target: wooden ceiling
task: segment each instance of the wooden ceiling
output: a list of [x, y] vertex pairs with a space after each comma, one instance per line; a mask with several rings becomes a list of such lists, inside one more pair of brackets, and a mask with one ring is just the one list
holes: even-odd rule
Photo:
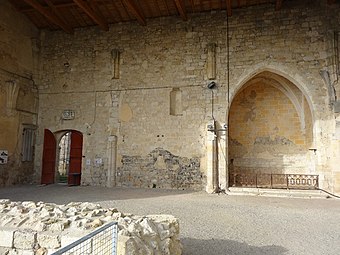
[[179, 16], [184, 20], [188, 20], [188, 15], [192, 13], [205, 12], [216, 10], [226, 10], [227, 15], [231, 16], [233, 9], [254, 5], [269, 3], [273, 4], [273, 8], [280, 10], [283, 0], [9, 0], [15, 7], [20, 12], [26, 15], [38, 28], [43, 29], [57, 30], [61, 29], [68, 33], [73, 33], [74, 28], [84, 27], [97, 25], [106, 32], [109, 28], [109, 24], [136, 20], [142, 25], [147, 25], [147, 19], [165, 16]]

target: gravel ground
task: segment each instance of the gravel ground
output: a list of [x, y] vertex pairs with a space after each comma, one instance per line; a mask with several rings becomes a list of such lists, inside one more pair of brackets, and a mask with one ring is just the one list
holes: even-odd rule
[[0, 198], [6, 198], [16, 201], [26, 200], [52, 202], [60, 204], [75, 201], [86, 201], [99, 203], [104, 207], [115, 207], [121, 211], [140, 215], [151, 214], [172, 214], [180, 219], [181, 239], [184, 246], [184, 255], [251, 254], [290, 255], [315, 254], [340, 255], [340, 200], [330, 199], [312, 199], [278, 198], [208, 194], [204, 192], [170, 191], [169, 190], [109, 188], [95, 187], [69, 187], [62, 185], [50, 185], [48, 186], [19, 186], [7, 188], [0, 188]]

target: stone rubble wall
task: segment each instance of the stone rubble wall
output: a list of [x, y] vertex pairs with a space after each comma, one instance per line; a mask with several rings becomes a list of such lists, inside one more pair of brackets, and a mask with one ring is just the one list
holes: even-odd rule
[[[153, 188], [172, 189], [170, 188], [181, 189], [202, 189], [202, 174], [200, 170], [200, 158], [190, 158], [175, 156], [168, 151], [161, 148], [157, 148], [144, 157], [140, 156], [132, 156], [124, 155], [122, 158], [122, 166], [118, 168], [118, 174], [117, 179], [119, 186]], [[148, 175], [144, 173], [148, 171]]]
[[176, 255], [182, 253], [182, 248], [179, 238], [179, 224], [178, 219], [170, 215], [158, 215], [138, 216], [130, 214], [123, 214], [114, 208], [104, 209], [100, 205], [86, 202], [72, 202], [66, 205], [58, 205], [51, 203], [38, 202], [38, 203], [29, 201], [23, 202], [14, 202], [4, 199], [0, 201], [0, 254], [7, 255], [47, 255], [67, 245], [91, 232], [96, 228], [113, 221], [118, 222], [118, 246], [117, 255], [124, 255], [133, 254], [140, 255], [157, 254], [161, 255], [166, 254]]

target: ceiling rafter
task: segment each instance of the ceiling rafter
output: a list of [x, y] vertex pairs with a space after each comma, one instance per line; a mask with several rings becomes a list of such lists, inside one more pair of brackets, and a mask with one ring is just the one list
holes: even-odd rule
[[93, 11], [97, 14], [99, 18], [105, 22], [107, 25], [108, 23], [104, 17], [103, 13], [101, 12], [99, 8], [99, 4], [94, 0], [88, 0], [89, 4]]
[[230, 0], [226, 0], [226, 4], [227, 14], [228, 16], [232, 16], [232, 1]]
[[89, 17], [105, 31], [109, 31], [109, 27], [106, 21], [99, 12], [100, 11], [92, 9], [88, 3], [82, 0], [73, 0]]
[[195, 4], [194, 0], [190, 0], [190, 3], [193, 14], [195, 11]]
[[123, 20], [122, 16], [119, 10], [119, 8], [117, 8], [116, 1], [117, 0], [111, 0], [113, 6], [115, 11], [119, 17], [119, 20]]
[[147, 0], [145, 3], [145, 5], [146, 11], [144, 12], [146, 16], [152, 17], [153, 16], [153, 12], [152, 9], [149, 4]]
[[283, 0], [276, 0], [276, 3], [275, 10], [278, 11], [281, 9]]
[[166, 8], [167, 14], [169, 17], [170, 15], [169, 7], [166, 0], [163, 0], [164, 3]]
[[157, 10], [157, 13], [161, 15], [162, 15], [162, 13], [161, 9], [159, 5], [159, 1], [156, 1], [155, 6]]
[[179, 13], [182, 18], [182, 19], [186, 21], [187, 19], [187, 15], [186, 10], [184, 5], [183, 0], [174, 0], [175, 3]]
[[146, 24], [146, 20], [144, 16], [133, 1], [134, 0], [122, 0], [123, 3], [131, 13], [138, 21], [141, 25], [145, 26]]
[[222, 10], [222, 0], [220, 0], [219, 3], [219, 10]]
[[25, 2], [31, 6], [41, 14], [49, 20], [49, 21], [63, 29], [64, 31], [68, 33], [73, 34], [73, 29], [65, 23], [53, 12], [49, 10], [44, 7], [39, 3], [35, 0], [24, 0]]
[[67, 24], [67, 23], [64, 18], [62, 14], [60, 12], [51, 1], [52, 0], [44, 0], [45, 2], [56, 16], [59, 20], [61, 22], [65, 24]]
[[[64, 8], [72, 7], [76, 6], [76, 4], [72, 2], [71, 3], [55, 4], [54, 3], [54, 7], [57, 9]], [[27, 7], [23, 8], [20, 8], [19, 11], [24, 13], [31, 12], [35, 11], [35, 8], [29, 8], [31, 7], [26, 8]]]

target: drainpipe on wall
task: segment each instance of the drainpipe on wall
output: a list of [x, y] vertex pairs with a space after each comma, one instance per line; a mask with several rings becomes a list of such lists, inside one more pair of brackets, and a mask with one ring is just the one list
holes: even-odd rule
[[117, 136], [113, 135], [112, 135], [108, 137], [109, 147], [109, 164], [107, 178], [107, 187], [112, 187], [116, 186], [116, 164], [117, 146]]

